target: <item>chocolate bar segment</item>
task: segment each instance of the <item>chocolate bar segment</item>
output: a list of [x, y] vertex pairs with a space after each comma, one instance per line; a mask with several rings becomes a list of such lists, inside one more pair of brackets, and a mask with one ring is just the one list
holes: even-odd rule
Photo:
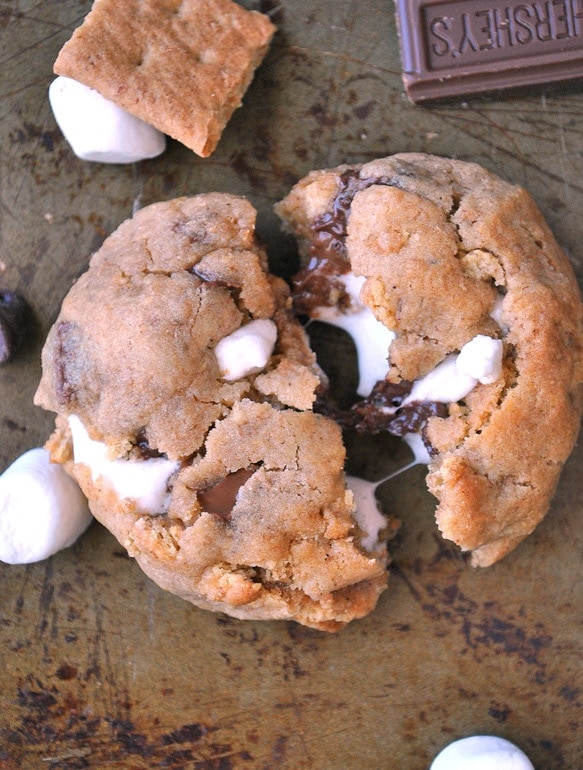
[[397, 22], [400, 39], [404, 86], [409, 99], [416, 103], [528, 87], [583, 82], [583, 0], [396, 0]]

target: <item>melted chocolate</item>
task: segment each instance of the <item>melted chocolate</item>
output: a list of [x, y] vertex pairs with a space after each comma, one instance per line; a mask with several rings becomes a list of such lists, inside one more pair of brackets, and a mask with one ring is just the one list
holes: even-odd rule
[[408, 433], [422, 432], [429, 418], [433, 416], [444, 417], [448, 416], [448, 405], [440, 402], [418, 401], [402, 406], [403, 401], [412, 390], [412, 383], [405, 381], [396, 384], [379, 380], [368, 397], [357, 402], [348, 410], [339, 409], [329, 402], [326, 393], [319, 391], [314, 410], [331, 418], [344, 428], [351, 428], [361, 435], [386, 431], [393, 435], [401, 437]]
[[332, 210], [316, 218], [310, 227], [310, 262], [292, 278], [293, 300], [296, 312], [309, 315], [316, 306], [330, 306], [347, 307], [351, 301], [338, 277], [350, 271], [350, 263], [347, 257], [345, 243], [350, 206], [356, 193], [369, 187], [378, 182], [375, 178], [360, 179], [357, 170], [347, 170], [340, 175], [341, 186], [332, 204]]
[[384, 430], [393, 435], [401, 437], [409, 433], [422, 432], [429, 418], [433, 416], [444, 417], [448, 416], [448, 407], [445, 403], [418, 401], [398, 409], [394, 414], [384, 413], [366, 403], [360, 410], [361, 419], [355, 427], [358, 433], [377, 433]]
[[207, 489], [197, 490], [197, 494], [198, 500], [204, 511], [215, 515], [227, 521], [229, 519], [236, 501], [239, 490], [253, 474], [257, 467], [253, 467], [240, 469], [227, 475], [215, 484]]

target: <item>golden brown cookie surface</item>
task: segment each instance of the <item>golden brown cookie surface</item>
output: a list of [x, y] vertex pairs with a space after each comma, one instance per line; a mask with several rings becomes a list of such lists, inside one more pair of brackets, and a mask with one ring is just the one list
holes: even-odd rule
[[225, 194], [208, 194], [151, 205], [120, 226], [93, 257], [89, 268], [68, 293], [43, 350], [43, 374], [35, 402], [57, 413], [57, 428], [48, 444], [53, 456], [80, 482], [96, 518], [103, 523], [158, 584], [204, 608], [223, 611], [240, 618], [291, 619], [324, 630], [336, 630], [350, 620], [369, 613], [386, 583], [386, 550], [381, 544], [371, 553], [360, 544], [364, 534], [355, 520], [353, 496], [346, 488], [343, 469], [345, 452], [337, 425], [310, 410], [321, 378], [303, 331], [290, 312], [288, 286], [268, 273], [265, 255], [255, 240], [255, 211], [245, 199]]
[[[569, 261], [556, 243], [536, 205], [524, 190], [501, 180], [475, 164], [418, 154], [402, 154], [360, 165], [313, 172], [300, 182], [276, 208], [288, 228], [299, 237], [302, 253], [313, 261], [296, 279], [295, 302], [300, 311], [326, 320], [340, 308], [344, 324], [361, 302], [395, 338], [384, 348], [388, 359], [385, 378], [361, 410], [385, 429], [390, 425], [401, 435], [420, 430], [432, 454], [426, 484], [439, 501], [435, 517], [443, 534], [473, 554], [473, 563], [484, 566], [497, 561], [529, 534], [546, 513], [562, 467], [576, 440], [580, 423], [583, 370], [583, 314], [579, 291]], [[415, 422], [405, 411], [410, 385], [427, 381], [442, 364], [457, 370], [461, 350], [476, 339], [502, 351], [501, 364], [491, 381], [478, 382], [460, 397], [434, 399], [441, 406]], [[350, 297], [348, 276], [360, 278], [359, 297]], [[399, 393], [387, 385], [404, 386]], [[368, 408], [375, 399], [381, 407]]]

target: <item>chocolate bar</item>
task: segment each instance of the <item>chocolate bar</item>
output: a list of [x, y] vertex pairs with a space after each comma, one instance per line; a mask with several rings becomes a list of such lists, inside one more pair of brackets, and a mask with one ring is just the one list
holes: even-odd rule
[[409, 99], [415, 103], [536, 86], [556, 87], [561, 84], [583, 81], [583, 0], [396, 0], [397, 24], [400, 40], [404, 88]]

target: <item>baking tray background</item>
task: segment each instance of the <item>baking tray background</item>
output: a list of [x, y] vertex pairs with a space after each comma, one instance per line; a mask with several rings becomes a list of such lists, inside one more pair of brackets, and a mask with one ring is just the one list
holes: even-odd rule
[[[33, 566], [0, 566], [0, 769], [127, 768], [349, 770], [426, 767], [444, 744], [467, 734], [495, 733], [518, 743], [540, 770], [581, 768], [582, 632], [582, 448], [577, 446], [565, 469], [550, 514], [532, 536], [504, 561], [486, 570], [474, 571], [455, 547], [439, 538], [433, 519], [434, 501], [424, 488], [424, 469], [416, 466], [381, 489], [381, 500], [404, 523], [390, 547], [394, 557], [388, 587], [374, 613], [333, 636], [288, 623], [243, 622], [203, 612], [155, 587], [104, 529], [95, 523], [74, 547]], [[391, 1], [287, 0], [267, 6], [280, 27], [269, 54], [213, 156], [202, 160], [174, 141], [160, 158], [127, 167], [92, 164], [76, 160], [55, 124], [46, 97], [56, 53], [91, 7], [87, 0], [0, 0], [0, 287], [21, 291], [35, 310], [33, 337], [12, 364], [0, 368], [0, 471], [26, 449], [45, 443], [53, 418], [33, 406], [42, 342], [68, 289], [106, 236], [139, 206], [185, 194], [217, 190], [246, 194], [259, 211], [259, 232], [269, 249], [273, 269], [288, 278], [297, 265], [294, 243], [281, 233], [271, 205], [311, 168], [363, 161], [401, 151], [426, 151], [473, 161], [530, 190], [580, 275], [583, 252], [583, 94], [576, 91], [459, 102], [431, 108], [413, 106], [403, 96], [397, 38]], [[371, 440], [373, 452], [350, 439], [350, 470], [377, 479], [408, 458], [405, 449], [386, 437]], [[336, 335], [321, 354], [335, 372], [350, 379], [352, 350]]]

